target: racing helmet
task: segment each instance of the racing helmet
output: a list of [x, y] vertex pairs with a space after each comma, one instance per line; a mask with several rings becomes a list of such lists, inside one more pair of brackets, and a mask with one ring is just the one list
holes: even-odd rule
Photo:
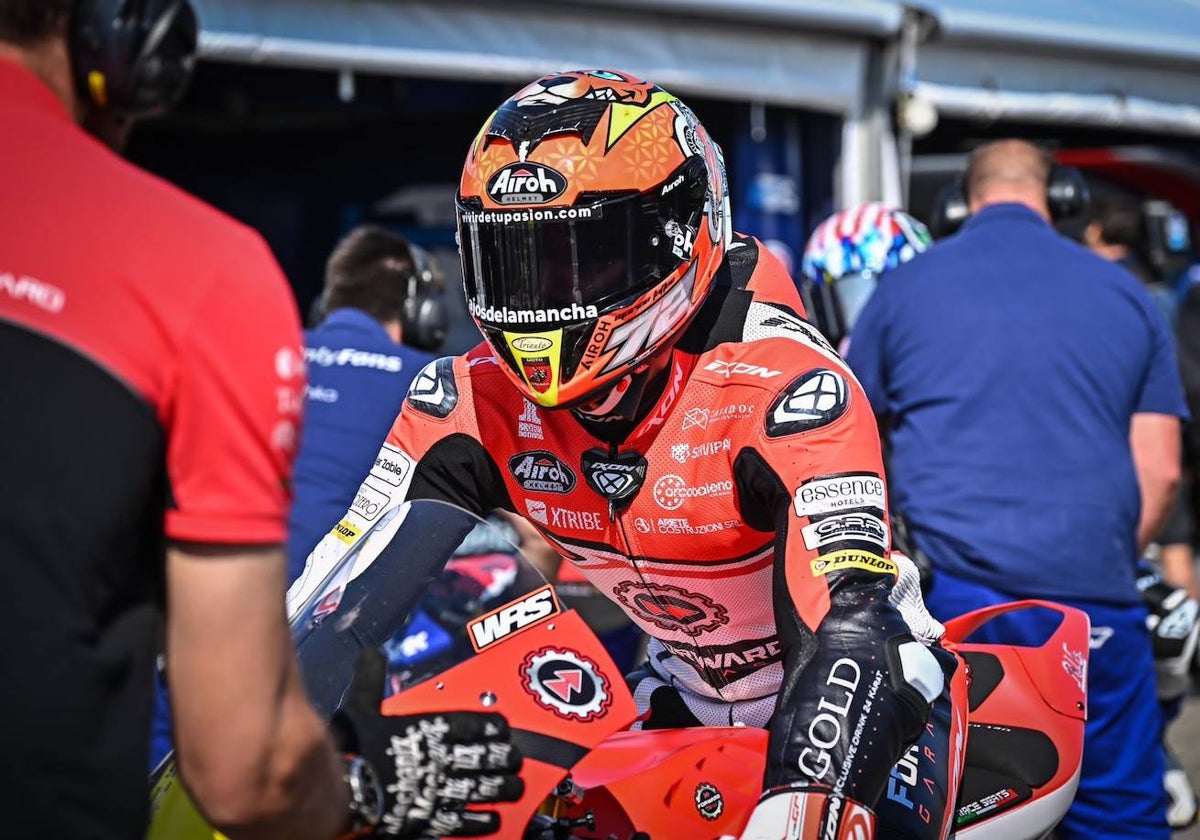
[[836, 346], [848, 335], [864, 305], [877, 285], [879, 276], [927, 249], [933, 240], [925, 226], [907, 213], [872, 202], [835, 213], [816, 228], [808, 241], [802, 261], [801, 293], [811, 318], [830, 342]]
[[654, 84], [615, 70], [581, 70], [544, 76], [516, 93], [491, 115], [469, 148], [456, 201], [459, 240], [468, 308], [509, 380], [529, 399], [547, 408], [571, 406], [596, 397], [657, 353], [673, 345], [706, 298], [730, 237], [726, 176], [720, 150], [686, 105]]

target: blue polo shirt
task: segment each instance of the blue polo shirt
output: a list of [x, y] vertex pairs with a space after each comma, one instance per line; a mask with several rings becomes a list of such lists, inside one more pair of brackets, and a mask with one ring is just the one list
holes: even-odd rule
[[857, 321], [846, 357], [879, 415], [890, 415], [890, 480], [894, 504], [938, 569], [1016, 595], [1121, 603], [1138, 602], [1134, 579], [1140, 497], [1129, 443], [1130, 421], [1134, 412], [1187, 416], [1173, 348], [1164, 319], [1141, 282], [1125, 270], [1061, 236], [1035, 213], [1018, 204], [985, 207], [956, 235], [889, 273]]
[[312, 548], [347, 511], [362, 480], [370, 468], [399, 411], [411, 380], [434, 356], [395, 343], [375, 318], [360, 310], [345, 308], [332, 312], [319, 326], [305, 333], [308, 380], [303, 428], [293, 476], [294, 499], [288, 525], [288, 556], [290, 580], [298, 577]]

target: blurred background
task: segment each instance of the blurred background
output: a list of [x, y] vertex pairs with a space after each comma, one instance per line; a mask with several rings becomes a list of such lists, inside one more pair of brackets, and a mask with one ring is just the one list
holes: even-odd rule
[[[320, 289], [324, 260], [340, 235], [362, 221], [381, 222], [440, 255], [452, 290], [457, 279], [451, 199], [465, 150], [492, 107], [541, 73], [576, 67], [615, 67], [641, 75], [684, 97], [726, 152], [732, 180], [736, 228], [795, 258], [813, 227], [834, 209], [875, 198], [928, 220], [936, 192], [960, 171], [970, 148], [988, 137], [1019, 136], [1047, 142], [1062, 162], [1081, 167], [1097, 192], [1116, 189], [1143, 199], [1166, 199], [1193, 226], [1200, 215], [1200, 6], [1188, 0], [1110, 0], [1096, 5], [1054, 0], [895, 2], [888, 0], [552, 0], [405, 2], [401, 0], [196, 0], [202, 26], [200, 71], [184, 104], [169, 118], [140, 127], [131, 147], [132, 158], [262, 231], [291, 279], [303, 312]], [[459, 296], [450, 295], [455, 316], [445, 352], [460, 352], [477, 340]]]

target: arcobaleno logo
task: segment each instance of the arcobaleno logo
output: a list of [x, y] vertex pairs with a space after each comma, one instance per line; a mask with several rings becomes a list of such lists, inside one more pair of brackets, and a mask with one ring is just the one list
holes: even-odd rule
[[566, 321], [577, 321], [598, 317], [598, 308], [594, 305], [582, 305], [574, 303], [567, 307], [535, 310], [516, 310], [505, 307], [482, 306], [472, 300], [468, 302], [468, 308], [473, 316], [484, 322], [504, 324], [554, 323]]
[[566, 178], [558, 172], [542, 164], [523, 162], [518, 162], [503, 167], [490, 178], [487, 184], [487, 190], [490, 197], [498, 203], [507, 205], [516, 204], [540, 204], [549, 202], [563, 193], [567, 186]]

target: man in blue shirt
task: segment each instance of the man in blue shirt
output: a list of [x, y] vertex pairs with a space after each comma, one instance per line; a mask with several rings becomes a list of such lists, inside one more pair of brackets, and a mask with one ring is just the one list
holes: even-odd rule
[[[982, 147], [972, 157], [964, 182], [973, 215], [960, 233], [892, 271], [865, 308], [853, 331], [847, 358], [888, 430], [891, 456], [889, 474], [895, 508], [904, 515], [915, 543], [929, 556], [937, 573], [926, 604], [942, 620], [982, 606], [1027, 597], [1048, 598], [1085, 609], [1093, 620], [1093, 637], [1089, 675], [1089, 718], [1079, 795], [1059, 830], [1061, 838], [1167, 838], [1158, 715], [1145, 607], [1135, 584], [1135, 558], [1168, 516], [1179, 475], [1179, 418], [1186, 416], [1171, 338], [1153, 301], [1137, 278], [1058, 235], [1050, 225], [1046, 189], [1052, 162], [1043, 152], [1021, 141], [1002, 141]], [[1020, 631], [1037, 634], [1039, 613], [1026, 613]]]
[[288, 526], [288, 556], [291, 581], [301, 573], [308, 554], [354, 504], [368, 510], [373, 500], [355, 498], [363, 475], [368, 472], [399, 410], [412, 378], [435, 357], [426, 351], [438, 349], [445, 334], [445, 316], [436, 278], [426, 256], [400, 236], [372, 225], [354, 229], [335, 249], [328, 262], [321, 304], [325, 320], [304, 335], [309, 379], [302, 434], [294, 471], [294, 500]]

